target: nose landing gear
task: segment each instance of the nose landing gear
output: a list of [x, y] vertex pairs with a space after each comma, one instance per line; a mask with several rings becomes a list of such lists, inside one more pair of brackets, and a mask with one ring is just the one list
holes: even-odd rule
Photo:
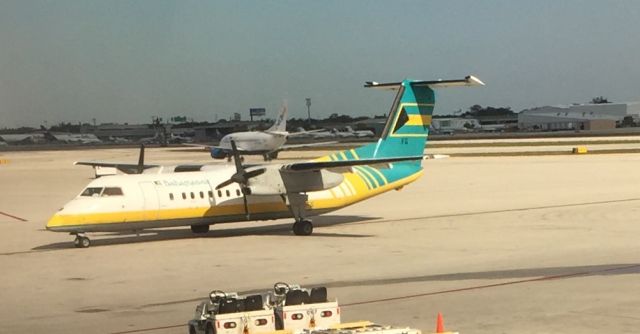
[[83, 233], [71, 233], [71, 234], [76, 236], [75, 240], [74, 241], [74, 246], [77, 248], [88, 248], [91, 244], [91, 242], [89, 238]]

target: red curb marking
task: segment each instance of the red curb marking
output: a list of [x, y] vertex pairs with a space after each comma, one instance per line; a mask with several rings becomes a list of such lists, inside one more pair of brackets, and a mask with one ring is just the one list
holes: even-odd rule
[[27, 222], [27, 220], [22, 218], [5, 213], [1, 211], [0, 210], [0, 215], [2, 215], [18, 220], [23, 222]]

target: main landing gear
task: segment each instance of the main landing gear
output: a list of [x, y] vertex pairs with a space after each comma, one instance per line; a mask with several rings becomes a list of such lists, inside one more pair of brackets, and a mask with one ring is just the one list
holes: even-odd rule
[[313, 226], [311, 221], [306, 218], [306, 207], [308, 198], [307, 194], [301, 193], [288, 193], [286, 197], [283, 197], [290, 209], [296, 221], [293, 225], [292, 230], [295, 235], [306, 236], [311, 235], [313, 231]]
[[293, 231], [295, 235], [307, 236], [312, 234], [313, 230], [313, 226], [311, 221], [307, 220], [302, 220], [295, 222], [293, 225]]
[[83, 233], [71, 233], [71, 234], [76, 236], [75, 240], [74, 241], [74, 246], [77, 248], [88, 248], [91, 244], [91, 242], [89, 238]]

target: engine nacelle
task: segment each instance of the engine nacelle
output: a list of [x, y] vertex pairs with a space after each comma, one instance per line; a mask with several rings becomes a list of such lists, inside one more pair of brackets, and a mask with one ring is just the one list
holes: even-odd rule
[[295, 171], [279, 170], [279, 168], [268, 168], [264, 173], [256, 177], [249, 179], [247, 190], [248, 194], [255, 195], [282, 195], [288, 193], [300, 193], [330, 189], [339, 185], [344, 179], [343, 175], [325, 170], [301, 171]]
[[229, 155], [227, 151], [223, 149], [217, 148], [211, 148], [211, 151], [210, 151], [212, 159], [225, 159]]

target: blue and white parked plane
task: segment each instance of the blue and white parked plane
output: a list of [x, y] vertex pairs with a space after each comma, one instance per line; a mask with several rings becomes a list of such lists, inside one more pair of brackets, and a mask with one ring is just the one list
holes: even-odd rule
[[137, 165], [130, 165], [88, 162], [82, 164], [114, 167], [131, 174], [107, 176], [94, 180], [75, 198], [68, 203], [50, 219], [46, 227], [49, 231], [75, 233], [77, 247], [88, 247], [91, 243], [84, 233], [98, 231], [127, 231], [176, 226], [191, 226], [193, 233], [207, 233], [211, 224], [256, 220], [267, 220], [283, 218], [294, 218], [293, 231], [296, 235], [310, 235], [314, 227], [307, 217], [333, 211], [394, 189], [398, 190], [419, 178], [424, 173], [421, 164], [435, 102], [434, 88], [484, 85], [481, 81], [471, 76], [461, 80], [418, 81], [408, 80], [391, 83], [367, 83], [365, 87], [398, 91], [381, 137], [376, 142], [353, 149], [340, 151], [310, 161], [279, 164], [242, 165], [234, 140], [230, 142], [235, 165], [199, 165], [177, 166], [171, 168], [144, 164], [142, 157]]
[[211, 156], [215, 159], [231, 159], [234, 153], [230, 142], [234, 141], [239, 155], [263, 155], [265, 162], [277, 157], [278, 151], [326, 145], [331, 144], [336, 142], [309, 143], [305, 144], [286, 145], [287, 138], [314, 133], [309, 131], [290, 133], [286, 131], [287, 107], [285, 103], [282, 108], [275, 123], [268, 129], [264, 131], [255, 131], [237, 132], [225, 135], [220, 141], [219, 145], [210, 147]]

